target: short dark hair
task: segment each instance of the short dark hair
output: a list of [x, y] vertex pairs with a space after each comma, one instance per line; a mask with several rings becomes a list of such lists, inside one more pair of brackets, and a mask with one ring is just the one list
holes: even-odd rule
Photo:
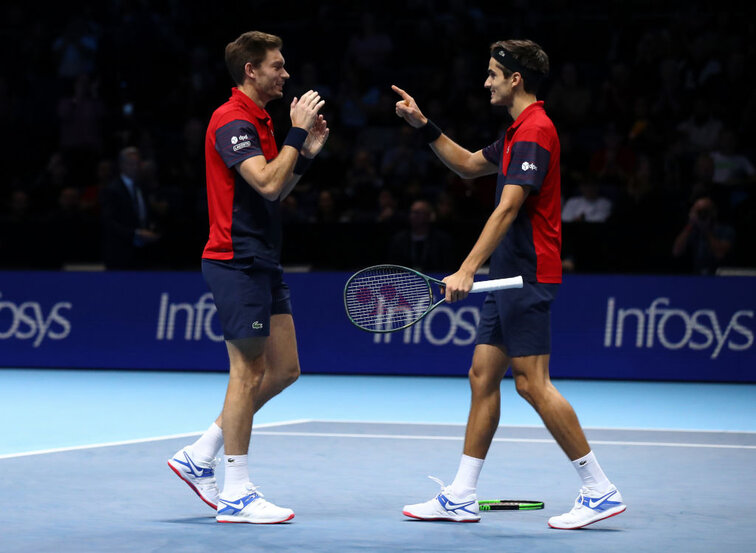
[[[491, 53], [497, 48], [503, 48], [509, 52], [523, 67], [530, 70], [543, 77], [529, 80], [526, 75], [522, 75], [524, 90], [530, 93], [535, 94], [544, 77], [550, 72], [549, 59], [547, 55], [540, 45], [530, 40], [507, 40], [495, 42], [490, 48]], [[502, 66], [505, 77], [509, 77], [514, 71]]]
[[229, 73], [236, 84], [240, 85], [244, 83], [245, 71], [245, 67], [247, 63], [251, 63], [256, 68], [265, 58], [269, 50], [277, 49], [281, 49], [282, 45], [282, 39], [278, 36], [257, 31], [249, 31], [241, 35], [235, 40], [227, 45], [225, 49], [225, 60]]

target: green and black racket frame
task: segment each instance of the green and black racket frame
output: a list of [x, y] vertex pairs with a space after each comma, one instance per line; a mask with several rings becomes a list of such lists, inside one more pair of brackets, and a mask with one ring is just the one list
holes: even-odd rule
[[544, 508], [544, 503], [540, 501], [524, 500], [479, 500], [478, 503], [480, 511], [505, 511], [518, 510], [538, 510]]
[[[351, 323], [363, 330], [373, 333], [388, 333], [405, 329], [420, 321], [434, 309], [444, 303], [444, 296], [441, 292], [445, 286], [443, 282], [413, 269], [397, 265], [383, 264], [365, 268], [351, 276], [346, 283], [344, 290], [344, 302], [346, 313]], [[523, 287], [522, 276], [475, 282], [470, 292], [475, 293]], [[440, 298], [434, 294], [434, 288], [438, 289]]]

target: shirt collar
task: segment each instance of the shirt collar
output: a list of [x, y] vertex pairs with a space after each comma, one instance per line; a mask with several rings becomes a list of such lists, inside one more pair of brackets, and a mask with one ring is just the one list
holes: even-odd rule
[[256, 103], [237, 87], [232, 87], [232, 94], [230, 99], [242, 104], [245, 110], [258, 119], [265, 121], [271, 118], [265, 109], [259, 107]]
[[134, 183], [133, 179], [129, 178], [129, 177], [122, 173], [121, 173], [120, 177], [124, 183], [127, 187], [127, 188], [131, 189]]
[[509, 128], [508, 131], [513, 132], [529, 117], [538, 111], [542, 111], [545, 109], [543, 108], [544, 102], [542, 101], [537, 101], [531, 104], [523, 110], [514, 122]]

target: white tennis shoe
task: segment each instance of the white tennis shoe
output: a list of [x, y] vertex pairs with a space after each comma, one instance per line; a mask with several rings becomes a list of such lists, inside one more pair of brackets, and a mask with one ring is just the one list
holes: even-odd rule
[[428, 476], [441, 486], [442, 490], [436, 497], [423, 503], [403, 506], [403, 515], [416, 519], [426, 521], [479, 522], [480, 518], [477, 497], [474, 493], [464, 498], [455, 497], [451, 492], [451, 486], [445, 486], [443, 482], [432, 476]]
[[219, 497], [216, 522], [227, 523], [273, 524], [288, 521], [295, 516], [291, 509], [279, 507], [265, 500], [263, 495], [253, 484], [248, 482], [242, 495], [236, 499]]
[[214, 509], [217, 509], [219, 492], [215, 477], [215, 468], [219, 459], [213, 459], [209, 461], [200, 460], [193, 456], [189, 446], [187, 446], [177, 452], [168, 462], [169, 466], [177, 476], [183, 480], [205, 503]]
[[625, 511], [626, 507], [618, 490], [613, 484], [601, 494], [587, 487], [582, 487], [572, 509], [568, 512], [558, 516], [551, 517], [548, 521], [549, 526], [556, 529], [577, 529], [620, 514]]

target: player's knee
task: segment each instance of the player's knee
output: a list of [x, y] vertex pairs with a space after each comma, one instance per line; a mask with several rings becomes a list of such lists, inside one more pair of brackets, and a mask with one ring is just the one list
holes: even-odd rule
[[301, 371], [299, 363], [297, 363], [289, 367], [285, 372], [283, 380], [284, 382], [284, 387], [287, 387], [294, 383], [300, 377]]
[[532, 383], [526, 375], [521, 374], [514, 377], [516, 390], [519, 395], [524, 399], [530, 403], [533, 404], [535, 400], [535, 394], [536, 390]]
[[522, 373], [514, 376], [516, 389], [518, 394], [532, 405], [537, 406], [543, 403], [543, 401], [547, 394], [547, 390], [548, 382], [545, 382], [537, 378], [530, 378]]
[[482, 370], [482, 368], [474, 364], [473, 364], [468, 372], [468, 376], [472, 392], [474, 393], [485, 393], [499, 388], [499, 381], [488, 371]]
[[232, 386], [244, 394], [249, 395], [256, 393], [262, 383], [264, 372], [260, 370], [239, 370], [235, 371], [232, 369], [229, 380], [229, 386]]

